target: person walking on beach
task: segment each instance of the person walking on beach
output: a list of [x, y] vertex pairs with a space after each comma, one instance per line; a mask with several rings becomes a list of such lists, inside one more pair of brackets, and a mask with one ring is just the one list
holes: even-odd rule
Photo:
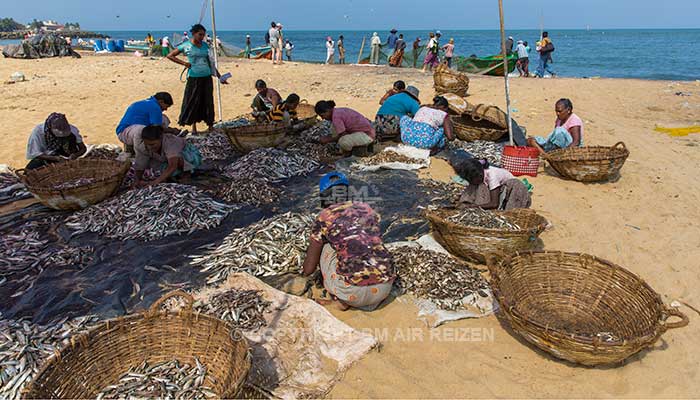
[[540, 78], [544, 77], [545, 72], [549, 72], [553, 78], [556, 74], [549, 68], [549, 63], [553, 62], [552, 58], [552, 54], [555, 49], [553, 43], [549, 37], [548, 32], [543, 32], [542, 36], [542, 40], [537, 43], [537, 50], [539, 54], [539, 62], [537, 70], [535, 75]]
[[328, 36], [326, 40], [327, 56], [326, 60], [326, 64], [334, 64], [335, 44], [333, 40], [332, 41], [332, 37]]
[[340, 34], [337, 44], [339, 56], [339, 64], [345, 64], [345, 53], [344, 40], [344, 36]]
[[448, 67], [449, 68], [451, 68], [451, 64], [453, 56], [454, 50], [454, 40], [455, 39], [451, 38], [448, 43], [441, 48], [445, 51], [445, 60]]
[[293, 43], [288, 40], [286, 40], [285, 47], [286, 56], [288, 61], [292, 61], [292, 51], [294, 48], [295, 47]]
[[161, 43], [161, 48], [162, 46], [161, 52], [163, 57], [167, 57], [171, 49], [170, 48], [170, 41], [168, 36], [166, 36], [162, 38]]
[[516, 49], [517, 54], [518, 58], [516, 65], [521, 77], [529, 77], [529, 51], [527, 47], [526, 43], [519, 39]]
[[435, 34], [431, 32], [429, 35], [430, 39], [426, 48], [427, 53], [426, 54], [423, 65], [423, 72], [427, 72], [428, 68], [432, 71], [432, 68], [437, 66], [439, 64], [438, 53], [439, 49], [439, 45]]
[[415, 41], [413, 43], [412, 53], [413, 57], [413, 68], [417, 68], [417, 64], [420, 53], [420, 46], [421, 38], [417, 37]]
[[[213, 83], [211, 78], [212, 74], [221, 80], [221, 75], [217, 69], [212, 67], [209, 55], [209, 47], [204, 41], [206, 30], [202, 24], [195, 24], [191, 29], [192, 39], [180, 45], [168, 54], [167, 58], [173, 62], [186, 67], [188, 71], [186, 85], [178, 124], [182, 126], [192, 125], [192, 133], [197, 134], [196, 122], [204, 122], [208, 125], [209, 130], [213, 130], [214, 116]], [[179, 58], [179, 54], [186, 54], [188, 61], [184, 61]], [[222, 79], [221, 83], [228, 83]]]
[[380, 50], [381, 46], [381, 40], [379, 37], [377, 32], [374, 32], [372, 37], [371, 40], [371, 45], [370, 64], [374, 64], [375, 65], [379, 63]]
[[389, 62], [389, 65], [395, 67], [401, 67], [403, 60], [406, 46], [406, 42], [403, 38], [403, 34], [400, 34], [398, 39], [395, 45], [394, 52]]
[[251, 39], [249, 34], [247, 35], [246, 35], [245, 54], [245, 58], [250, 59], [251, 49]]

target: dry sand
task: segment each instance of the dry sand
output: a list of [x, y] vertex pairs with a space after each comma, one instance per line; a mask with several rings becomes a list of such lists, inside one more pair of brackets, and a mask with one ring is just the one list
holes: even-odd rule
[[[548, 218], [554, 226], [541, 236], [547, 249], [588, 252], [619, 264], [642, 276], [668, 302], [678, 299], [700, 308], [700, 207], [700, 135], [674, 138], [653, 131], [654, 125], [687, 126], [700, 121], [700, 82], [683, 83], [601, 79], [512, 80], [515, 117], [532, 134], [547, 134], [554, 121], [554, 102], [561, 97], [571, 97], [577, 114], [585, 121], [585, 143], [610, 145], [623, 140], [631, 152], [619, 182], [589, 185], [562, 180], [545, 173], [531, 180], [535, 187], [533, 208]], [[700, 396], [700, 316], [686, 306], [681, 309], [692, 318], [689, 327], [667, 332], [651, 351], [643, 352], [621, 367], [608, 369], [581, 368], [559, 362], [519, 342], [492, 317], [449, 323], [431, 332], [416, 317], [416, 307], [397, 299], [376, 312], [333, 312], [342, 320], [359, 329], [368, 328], [385, 334], [382, 351], [373, 353], [351, 368], [329, 396], [335, 398], [360, 397], [573, 397], [684, 398]], [[0, 150], [0, 161], [22, 168], [27, 136], [51, 111], [63, 111], [80, 129], [88, 143], [116, 142], [115, 127], [127, 105], [163, 89], [173, 93], [177, 107], [167, 113], [176, 120], [184, 86], [178, 79], [181, 68], [167, 61], [121, 56], [87, 56], [81, 59], [0, 60], [0, 79], [7, 79], [14, 71], [22, 71], [30, 81], [2, 86], [0, 105], [4, 143]], [[284, 95], [293, 90], [311, 102], [328, 98], [373, 117], [379, 97], [399, 77], [421, 89], [423, 102], [428, 102], [433, 95], [431, 77], [420, 72], [373, 67], [327, 66], [294, 63], [273, 67], [268, 61], [226, 61], [220, 70], [233, 72], [232, 83], [223, 89], [224, 116], [229, 118], [247, 111], [255, 79], [262, 78]], [[502, 78], [477, 77], [472, 80], [469, 101], [492, 103], [504, 107]], [[452, 172], [444, 163], [435, 162], [428, 174], [439, 179], [448, 179]], [[692, 93], [692, 97], [676, 96], [676, 92]]]

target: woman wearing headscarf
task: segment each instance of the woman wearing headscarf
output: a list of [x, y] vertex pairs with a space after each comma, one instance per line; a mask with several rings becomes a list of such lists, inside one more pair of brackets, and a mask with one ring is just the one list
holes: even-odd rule
[[53, 113], [48, 116], [44, 123], [38, 125], [32, 130], [27, 144], [26, 157], [29, 162], [25, 169], [35, 169], [50, 164], [78, 158], [85, 153], [86, 147], [77, 127], [70, 125], [65, 115], [58, 113]]
[[377, 32], [374, 32], [372, 37], [371, 40], [371, 45], [370, 64], [375, 64], [375, 65], [379, 63], [380, 50], [381, 46], [381, 40]]
[[[204, 121], [212, 131], [214, 120], [214, 107], [212, 74], [221, 79], [219, 71], [214, 67], [209, 56], [209, 47], [205, 41], [206, 29], [200, 24], [196, 24], [191, 28], [192, 38], [181, 44], [174, 50], [168, 54], [167, 58], [176, 63], [184, 66], [188, 69], [187, 80], [178, 124], [182, 126], [192, 125], [192, 133], [197, 134], [196, 123]], [[188, 61], [184, 61], [177, 57], [182, 53], [187, 56]], [[227, 84], [226, 80], [220, 82]]]
[[331, 36], [328, 36], [327, 39], [326, 43], [327, 53], [326, 64], [334, 64], [334, 60], [335, 46], [334, 41], [333, 41]]

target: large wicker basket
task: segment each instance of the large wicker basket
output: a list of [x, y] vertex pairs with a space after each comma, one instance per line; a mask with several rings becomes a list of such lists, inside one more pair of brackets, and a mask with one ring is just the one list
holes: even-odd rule
[[[163, 296], [145, 313], [126, 316], [107, 321], [71, 340], [71, 344], [66, 346], [44, 364], [26, 390], [24, 397], [34, 399], [47, 398], [94, 398], [104, 387], [117, 383], [122, 374], [146, 361], [150, 363], [165, 362], [175, 359], [193, 366], [196, 358], [207, 367], [207, 376], [204, 384], [212, 389], [219, 398], [233, 398], [246, 379], [251, 363], [247, 341], [225, 321], [192, 311], [192, 297], [187, 293], [176, 291]], [[164, 301], [175, 296], [184, 297], [186, 306], [178, 312], [169, 312], [158, 310]]]
[[592, 182], [605, 181], [617, 178], [621, 169], [629, 155], [629, 152], [623, 142], [619, 142], [611, 147], [598, 146], [578, 147], [573, 147], [554, 151], [543, 156], [544, 159], [548, 161], [552, 168], [565, 178], [582, 182]]
[[306, 129], [312, 127], [318, 123], [318, 118], [314, 106], [307, 103], [306, 100], [302, 100], [298, 106], [296, 110], [298, 119], [305, 124]]
[[469, 83], [469, 77], [465, 74], [451, 69], [444, 64], [440, 64], [434, 71], [433, 77], [435, 90], [438, 95], [446, 93], [453, 93], [461, 97], [466, 97], [468, 93]]
[[[26, 187], [40, 202], [48, 207], [59, 210], [77, 210], [98, 203], [116, 193], [130, 167], [130, 162], [112, 160], [96, 159], [77, 159], [48, 165], [34, 170], [18, 170], [18, 175]], [[68, 189], [56, 189], [57, 185], [81, 178], [89, 178], [93, 180], [88, 184]]]
[[222, 128], [224, 132], [228, 137], [234, 149], [242, 153], [247, 153], [259, 148], [274, 147], [278, 146], [284, 139], [288, 129], [281, 123], [251, 123], [253, 124], [238, 127], [228, 128]]
[[[688, 318], [678, 310], [665, 306], [660, 296], [641, 279], [624, 268], [590, 255], [575, 253], [551, 252], [524, 252], [508, 256], [502, 260], [490, 262], [491, 284], [502, 311], [502, 316], [515, 332], [534, 345], [558, 358], [589, 366], [618, 363], [656, 342], [667, 329], [682, 327], [688, 324]], [[682, 319], [677, 322], [665, 322], [671, 315]]]
[[497, 107], [492, 105], [479, 104], [473, 107], [470, 106], [468, 111], [459, 116], [451, 116], [456, 136], [461, 140], [470, 141], [481, 140], [496, 141], [508, 133], [507, 117], [505, 113]]
[[466, 226], [450, 222], [447, 218], [460, 211], [455, 209], [440, 209], [432, 211], [427, 211], [425, 215], [430, 223], [435, 239], [452, 254], [467, 260], [484, 264], [490, 254], [496, 255], [509, 254], [517, 251], [534, 249], [537, 238], [545, 229], [548, 223], [546, 219], [530, 209], [516, 209], [505, 211], [493, 211], [519, 226], [520, 230], [491, 229], [487, 228]]

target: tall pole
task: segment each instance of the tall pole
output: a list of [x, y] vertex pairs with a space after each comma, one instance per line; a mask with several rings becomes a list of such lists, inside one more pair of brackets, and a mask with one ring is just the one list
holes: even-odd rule
[[510, 100], [510, 92], [508, 72], [509, 65], [506, 47], [506, 40], [504, 23], [503, 0], [498, 0], [500, 21], [500, 28], [502, 47], [502, 52], [504, 69], [505, 87], [506, 101], [507, 115], [509, 139], [509, 143], [512, 147], [514, 144], [513, 137], [511, 113]]
[[[214, 66], [218, 71], [218, 45], [216, 29], [215, 17], [214, 0], [211, 0], [211, 12], [213, 37], [214, 55]], [[218, 111], [219, 121], [223, 120], [222, 106], [221, 91], [221, 83], [219, 78], [216, 81], [217, 92], [218, 106]]]

